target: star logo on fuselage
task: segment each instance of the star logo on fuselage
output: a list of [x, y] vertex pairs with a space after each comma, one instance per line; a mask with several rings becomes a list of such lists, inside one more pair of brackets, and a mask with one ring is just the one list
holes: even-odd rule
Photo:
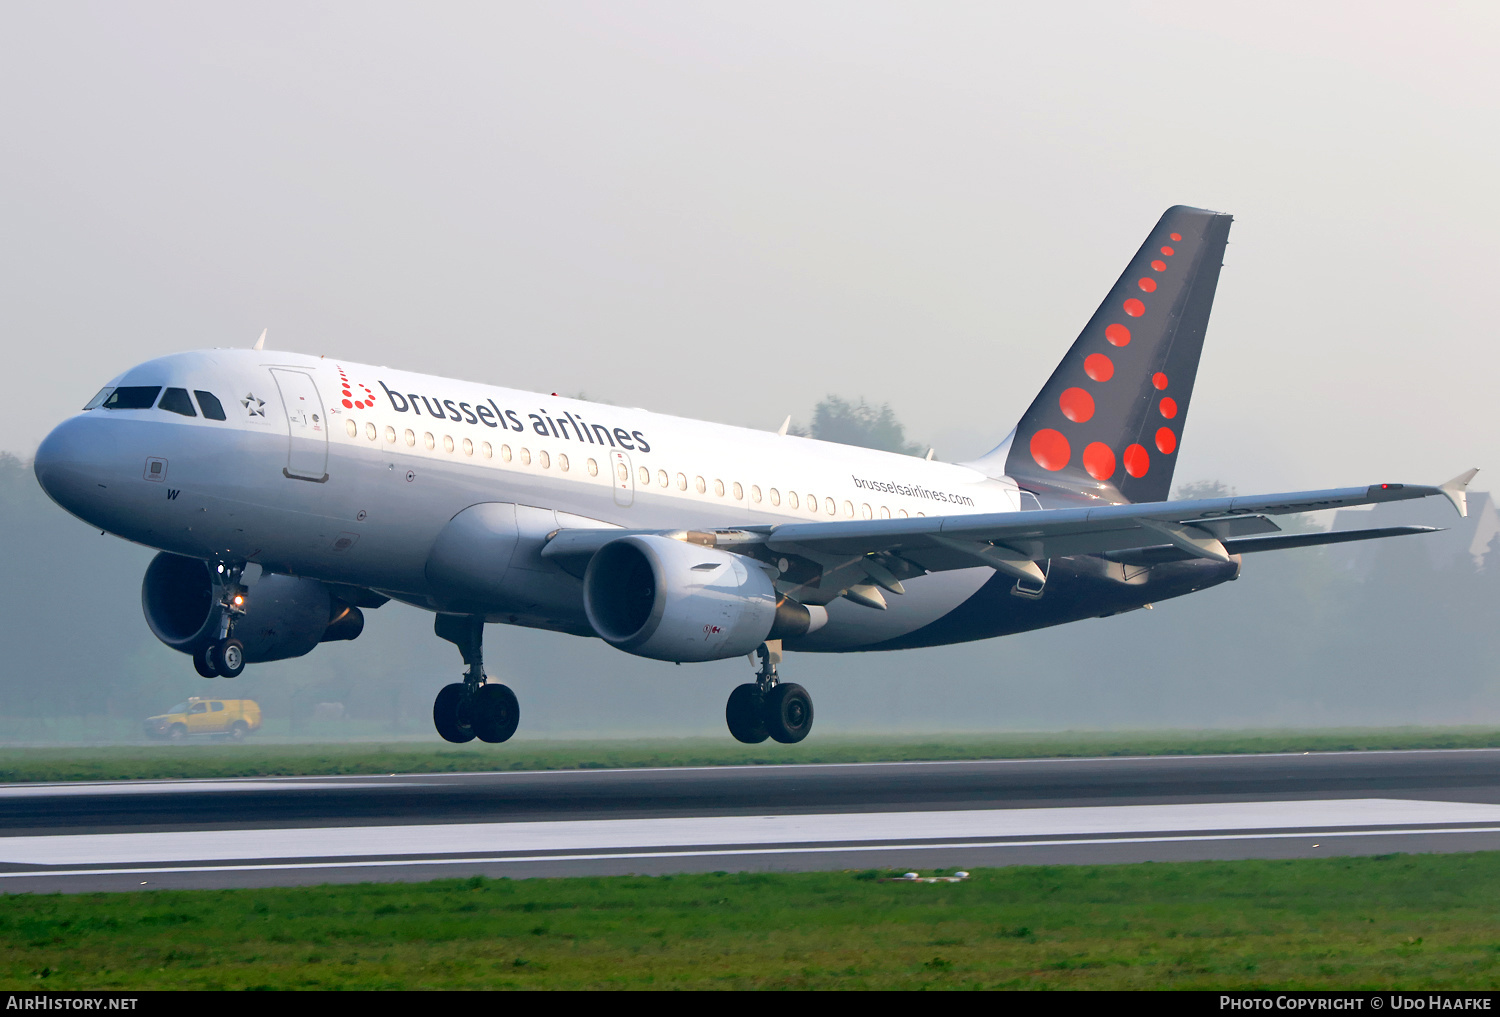
[[265, 417], [265, 412], [264, 410], [265, 402], [252, 394], [248, 393], [241, 401], [250, 416], [255, 417]]

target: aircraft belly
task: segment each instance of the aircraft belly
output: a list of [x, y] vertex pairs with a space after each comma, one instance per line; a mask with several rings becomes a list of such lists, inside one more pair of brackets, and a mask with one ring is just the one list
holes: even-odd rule
[[929, 574], [903, 581], [904, 595], [886, 594], [887, 609], [882, 611], [863, 606], [841, 598], [827, 605], [829, 620], [826, 625], [805, 637], [785, 644], [788, 650], [826, 652], [860, 649], [901, 637], [931, 624], [953, 611], [980, 590], [995, 574], [992, 569], [983, 566]]

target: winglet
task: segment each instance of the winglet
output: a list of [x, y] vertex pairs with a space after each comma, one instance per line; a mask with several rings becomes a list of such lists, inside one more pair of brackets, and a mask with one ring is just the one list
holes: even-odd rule
[[788, 415], [778, 429], [776, 433], [780, 436], [785, 436], [788, 432], [791, 422], [791, 415]]
[[1453, 505], [1461, 517], [1466, 517], [1467, 513], [1466, 496], [1466, 488], [1479, 470], [1475, 468], [1467, 471], [1439, 486], [1439, 490]]
[[268, 329], [263, 329], [261, 334], [253, 346], [252, 349], [256, 351], [263, 351]]

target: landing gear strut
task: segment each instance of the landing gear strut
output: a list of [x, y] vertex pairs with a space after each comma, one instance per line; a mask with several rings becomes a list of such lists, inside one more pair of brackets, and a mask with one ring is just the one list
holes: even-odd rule
[[813, 706], [809, 695], [801, 685], [779, 682], [777, 667], [781, 657], [780, 640], [770, 640], [760, 646], [755, 653], [759, 663], [755, 682], [737, 686], [729, 698], [726, 710], [726, 721], [732, 735], [741, 742], [751, 744], [762, 742], [768, 737], [785, 744], [800, 742], [810, 732], [813, 719]]
[[233, 637], [234, 624], [246, 611], [246, 587], [241, 583], [245, 566], [220, 564], [217, 568], [221, 593], [219, 605], [222, 610], [218, 639], [201, 648], [194, 656], [194, 667], [202, 677], [237, 677], [243, 672], [245, 665], [245, 649], [242, 642]]
[[484, 618], [480, 617], [438, 614], [434, 631], [441, 638], [457, 644], [466, 667], [463, 681], [445, 686], [436, 697], [433, 713], [435, 727], [441, 737], [450, 742], [463, 743], [478, 738], [484, 742], [499, 743], [508, 740], [517, 729], [519, 718], [518, 702], [510, 687], [489, 681], [484, 672], [482, 647]]

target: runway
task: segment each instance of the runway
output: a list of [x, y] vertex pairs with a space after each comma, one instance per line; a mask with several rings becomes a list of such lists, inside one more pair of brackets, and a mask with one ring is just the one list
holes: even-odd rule
[[537, 876], [704, 871], [962, 867], [1500, 849], [1500, 750], [783, 766], [0, 785], [0, 893], [278, 885], [487, 876]]

